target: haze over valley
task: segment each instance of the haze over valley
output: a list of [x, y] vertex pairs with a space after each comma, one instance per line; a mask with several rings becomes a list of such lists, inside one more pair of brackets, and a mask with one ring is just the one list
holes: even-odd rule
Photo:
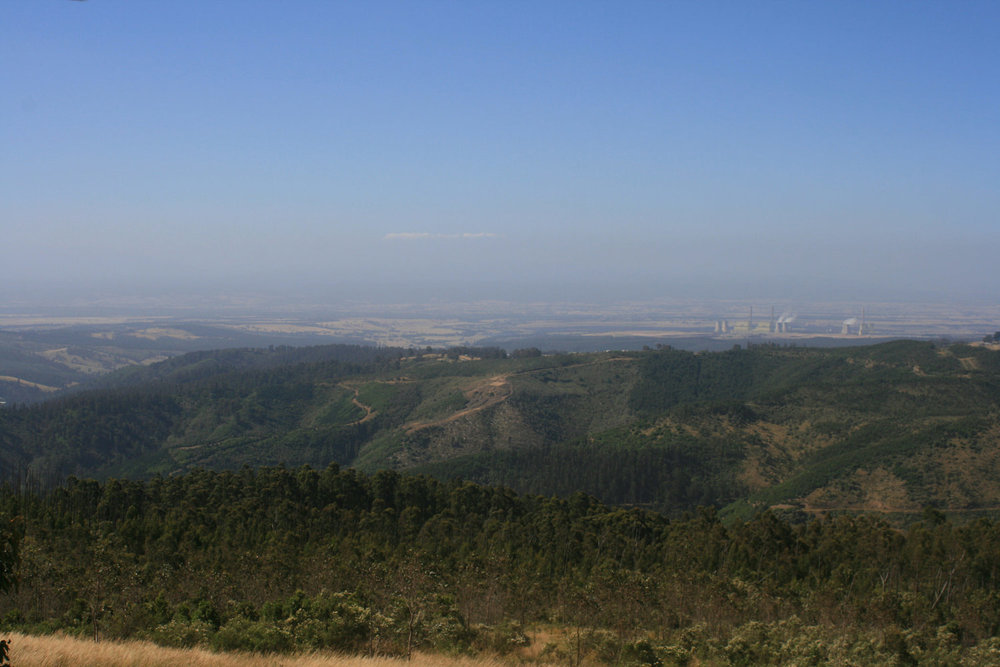
[[185, 352], [222, 348], [345, 343], [395, 347], [444, 349], [457, 346], [496, 346], [510, 351], [531, 347], [547, 352], [591, 352], [668, 346], [688, 350], [723, 350], [742, 345], [852, 346], [900, 338], [948, 341], [977, 341], [1000, 329], [1000, 307], [966, 305], [818, 303], [785, 308], [733, 301], [629, 301], [614, 303], [466, 302], [348, 304], [338, 307], [246, 296], [239, 298], [221, 296], [208, 303], [193, 299], [101, 300], [28, 311], [28, 303], [14, 303], [0, 310], [0, 401], [40, 400], [61, 389], [76, 387], [96, 376], [132, 364], [154, 363]]

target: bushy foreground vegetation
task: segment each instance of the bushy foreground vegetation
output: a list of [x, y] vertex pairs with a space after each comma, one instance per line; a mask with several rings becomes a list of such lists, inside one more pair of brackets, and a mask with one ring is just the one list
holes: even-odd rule
[[1000, 525], [981, 519], [958, 527], [933, 510], [903, 532], [867, 515], [804, 521], [766, 511], [748, 521], [725, 525], [711, 509], [673, 520], [652, 512], [606, 506], [580, 493], [564, 499], [517, 495], [508, 490], [381, 472], [370, 476], [332, 466], [324, 470], [272, 468], [221, 473], [202, 471], [144, 482], [71, 480], [46, 494], [6, 491], [0, 500], [2, 514], [21, 517], [20, 587], [0, 598], [3, 629], [36, 633], [59, 632], [107, 638], [147, 638], [168, 646], [284, 652], [321, 648], [365, 654], [408, 654], [419, 648], [448, 653], [516, 654], [549, 633], [533, 659], [577, 664], [580, 660], [625, 664], [764, 664], [983, 663], [1000, 656]]

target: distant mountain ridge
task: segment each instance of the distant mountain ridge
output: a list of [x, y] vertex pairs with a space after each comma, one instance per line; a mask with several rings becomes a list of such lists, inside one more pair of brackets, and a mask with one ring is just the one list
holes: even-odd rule
[[816, 349], [765, 345], [712, 353], [692, 353], [667, 348], [642, 352], [546, 355], [530, 351], [509, 356], [497, 348], [459, 348], [435, 352], [350, 345], [195, 352], [152, 365], [123, 369], [102, 379], [103, 388], [0, 412], [0, 462], [6, 475], [53, 482], [69, 474], [95, 477], [168, 475], [193, 468], [237, 469], [245, 465], [348, 465], [367, 470], [390, 468], [509, 486], [519, 491], [565, 495], [582, 490], [610, 503], [641, 505], [672, 513], [703, 505], [730, 506], [730, 510], [777, 505], [809, 511], [870, 510], [913, 513], [928, 505], [966, 513], [1000, 508], [1000, 352], [967, 344], [943, 347], [924, 342], [898, 341], [871, 346]]

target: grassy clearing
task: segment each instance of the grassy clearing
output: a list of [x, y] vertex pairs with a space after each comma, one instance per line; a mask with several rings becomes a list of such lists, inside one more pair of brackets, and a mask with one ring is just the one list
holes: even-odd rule
[[384, 382], [370, 382], [359, 387], [356, 398], [360, 402], [371, 407], [375, 411], [383, 411], [387, 409], [392, 399], [398, 391], [398, 386]]
[[315, 424], [326, 426], [354, 423], [364, 418], [368, 413], [354, 402], [354, 391], [350, 389], [338, 388], [335, 392], [331, 390], [328, 402], [316, 409], [313, 420]]
[[348, 656], [329, 653], [313, 653], [301, 655], [261, 655], [237, 653], [216, 653], [202, 649], [179, 649], [162, 647], [149, 642], [137, 641], [108, 641], [96, 642], [61, 635], [35, 636], [11, 633], [11, 664], [21, 667], [174, 667], [181, 664], [190, 667], [390, 667], [400, 665], [411, 665], [415, 667], [499, 667], [505, 663], [493, 658], [450, 657], [441, 655], [415, 654], [410, 662], [402, 658], [378, 657], [372, 658]]

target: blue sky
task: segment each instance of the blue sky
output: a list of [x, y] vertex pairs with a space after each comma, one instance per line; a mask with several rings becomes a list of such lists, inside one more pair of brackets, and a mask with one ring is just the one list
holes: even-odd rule
[[314, 290], [362, 295], [368, 284], [454, 298], [512, 298], [534, 293], [577, 300], [590, 294], [783, 299], [975, 299], [995, 301], [1000, 232], [1000, 5], [989, 2], [315, 2], [88, 0], [11, 0], [0, 5], [0, 235], [0, 280], [26, 288], [64, 287], [79, 291]]

